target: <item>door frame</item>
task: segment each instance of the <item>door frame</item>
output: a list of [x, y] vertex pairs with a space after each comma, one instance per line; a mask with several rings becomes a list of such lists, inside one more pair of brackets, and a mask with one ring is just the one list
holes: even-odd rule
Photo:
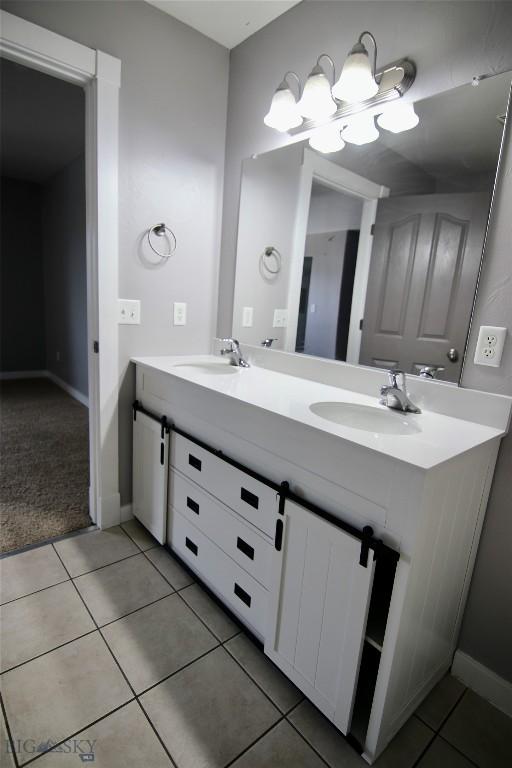
[[347, 363], [358, 363], [359, 351], [361, 340], [360, 320], [363, 316], [373, 237], [372, 230], [376, 215], [378, 199], [389, 196], [391, 190], [386, 186], [377, 184], [366, 178], [346, 169], [305, 147], [300, 178], [290, 269], [288, 296], [288, 320], [285, 337], [284, 350], [295, 352], [303, 263], [312, 186], [314, 180], [334, 190], [360, 198], [364, 200], [357, 257], [347, 351]]
[[28, 67], [81, 86], [85, 93], [86, 235], [87, 283], [87, 332], [88, 354], [90, 485], [89, 492], [89, 509], [92, 520], [102, 529], [120, 522], [119, 468], [118, 457], [118, 402], [119, 378], [117, 308], [118, 284], [118, 151], [119, 97], [121, 61], [101, 51], [90, 48], [2, 10], [0, 10], [0, 56]]

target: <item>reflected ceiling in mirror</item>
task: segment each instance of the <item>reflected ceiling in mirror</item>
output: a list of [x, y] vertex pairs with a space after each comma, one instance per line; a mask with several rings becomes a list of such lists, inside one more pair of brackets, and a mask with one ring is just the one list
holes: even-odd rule
[[510, 88], [510, 72], [481, 80], [477, 87], [469, 84], [415, 103], [420, 122], [413, 129], [396, 134], [379, 128], [379, 140], [362, 146], [347, 143], [339, 152], [320, 154], [303, 141], [243, 161], [233, 322], [233, 336], [248, 344], [260, 344], [264, 339], [275, 338], [275, 348], [382, 368], [397, 367], [415, 375], [424, 366], [433, 367], [438, 378], [454, 382], [459, 380], [475, 294]]

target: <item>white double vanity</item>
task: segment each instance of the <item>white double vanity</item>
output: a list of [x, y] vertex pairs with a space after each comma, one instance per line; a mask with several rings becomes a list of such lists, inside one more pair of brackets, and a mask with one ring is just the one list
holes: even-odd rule
[[382, 371], [249, 346], [243, 350], [251, 366], [243, 369], [218, 356], [135, 358], [137, 377], [134, 417], [134, 515], [184, 562], [264, 645], [265, 653], [341, 731], [358, 743], [370, 764], [451, 665], [481, 529], [500, 439], [508, 429], [512, 399], [416, 378], [409, 380], [410, 397], [421, 410], [419, 414], [402, 413], [379, 404], [379, 387], [386, 382]]

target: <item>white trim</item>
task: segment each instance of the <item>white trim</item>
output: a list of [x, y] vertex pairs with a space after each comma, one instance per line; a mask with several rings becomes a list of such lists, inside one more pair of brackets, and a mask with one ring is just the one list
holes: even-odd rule
[[[372, 239], [371, 234], [371, 225], [374, 221], [376, 210], [376, 199], [389, 196], [390, 190], [338, 165], [305, 147], [300, 177], [290, 268], [288, 295], [288, 323], [285, 334], [284, 351], [295, 352], [296, 339], [303, 267], [303, 263], [312, 186], [314, 179], [334, 190], [346, 193], [364, 200], [358, 252], [358, 263], [354, 285], [364, 286], [364, 291], [356, 305], [352, 307], [348, 347], [352, 357], [356, 354], [357, 341], [362, 336], [359, 330], [360, 304], [364, 308], [366, 296], [366, 284], [361, 282], [368, 273]], [[355, 329], [356, 322], [357, 313], [357, 333]]]
[[132, 510], [132, 504], [121, 505], [120, 522], [122, 523], [126, 522], [134, 518]]
[[70, 385], [62, 379], [50, 371], [45, 371], [45, 376], [64, 391], [87, 408], [89, 407], [89, 400], [87, 396], [75, 388]]
[[46, 378], [48, 372], [45, 370], [31, 370], [27, 371], [16, 371], [0, 372], [0, 380], [16, 380], [21, 379], [42, 378]]
[[[117, 309], [118, 285], [118, 110], [121, 61], [107, 54], [87, 47], [2, 10], [0, 14], [0, 55], [56, 77], [82, 85], [86, 95], [86, 202], [89, 401], [90, 477], [90, 516], [101, 529], [120, 522], [118, 448], [118, 403], [119, 381]], [[93, 341], [99, 341], [100, 355], [93, 353]]]
[[473, 658], [458, 649], [455, 654], [451, 671], [452, 675], [507, 715], [512, 718], [512, 684], [499, 676]]

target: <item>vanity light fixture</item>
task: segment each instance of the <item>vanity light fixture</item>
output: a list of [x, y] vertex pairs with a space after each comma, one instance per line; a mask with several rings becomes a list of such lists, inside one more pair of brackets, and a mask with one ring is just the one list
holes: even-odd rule
[[313, 133], [309, 140], [309, 145], [314, 149], [322, 153], [331, 153], [341, 151], [345, 146], [345, 142], [341, 137], [339, 124], [331, 125], [319, 129]]
[[395, 103], [387, 107], [383, 113], [378, 116], [377, 122], [380, 127], [385, 129], [394, 133], [398, 133], [409, 130], [419, 124], [419, 118], [415, 111], [413, 103]]
[[[377, 44], [373, 35], [368, 31], [363, 31], [359, 37], [358, 42], [354, 45], [344, 63], [339, 80], [335, 83], [332, 89], [332, 95], [337, 99], [351, 104], [369, 99], [377, 94], [379, 87], [375, 79], [377, 52]], [[368, 51], [362, 41], [364, 37], [370, 38], [374, 50], [373, 65], [370, 64]]]
[[373, 142], [379, 138], [379, 133], [375, 125], [374, 119], [373, 115], [363, 112], [352, 117], [341, 133], [342, 139], [347, 142], [359, 146]]
[[[405, 105], [403, 110], [389, 113], [385, 105], [398, 100], [407, 92], [415, 80], [416, 70], [414, 63], [404, 58], [377, 70], [377, 46], [374, 36], [368, 31], [363, 31], [346, 59], [340, 77], [336, 82], [335, 63], [326, 53], [321, 54], [307, 79], [302, 92], [298, 76], [292, 72], [288, 72], [274, 95], [270, 109], [264, 120], [265, 124], [282, 132], [286, 131], [295, 136], [302, 134], [311, 139], [310, 144], [320, 151], [327, 152], [326, 146], [331, 142], [337, 152], [341, 148], [339, 132], [323, 132], [329, 126], [346, 126], [342, 135], [343, 140], [361, 144], [376, 140], [379, 134], [374, 122], [374, 116], [386, 112], [379, 122], [380, 127], [396, 132], [414, 127], [418, 120], [412, 105]], [[289, 76], [293, 76], [298, 81], [298, 94], [297, 99], [290, 87]], [[332, 69], [332, 85], [322, 64], [322, 59], [327, 59]], [[367, 38], [373, 46], [373, 57], [370, 56], [364, 42]], [[367, 121], [359, 123], [353, 122], [358, 115], [367, 115]], [[322, 136], [316, 135], [322, 129]], [[356, 134], [356, 124], [360, 130]]]
[[324, 68], [320, 65], [320, 61], [325, 57], [329, 62], [333, 71], [333, 80], [335, 75], [335, 66], [333, 61], [327, 54], [323, 53], [318, 58], [316, 64], [310, 73], [305, 83], [301, 99], [298, 103], [298, 108], [301, 115], [312, 120], [319, 121], [329, 117], [337, 111], [337, 105], [331, 94], [331, 84], [325, 72]]
[[264, 118], [264, 123], [268, 126], [273, 128], [281, 132], [284, 132], [301, 125], [302, 121], [302, 117], [299, 111], [296, 99], [287, 80], [290, 76], [296, 78], [298, 86], [299, 95], [300, 97], [300, 80], [297, 74], [290, 71], [285, 74], [283, 79], [274, 94], [269, 111]]

